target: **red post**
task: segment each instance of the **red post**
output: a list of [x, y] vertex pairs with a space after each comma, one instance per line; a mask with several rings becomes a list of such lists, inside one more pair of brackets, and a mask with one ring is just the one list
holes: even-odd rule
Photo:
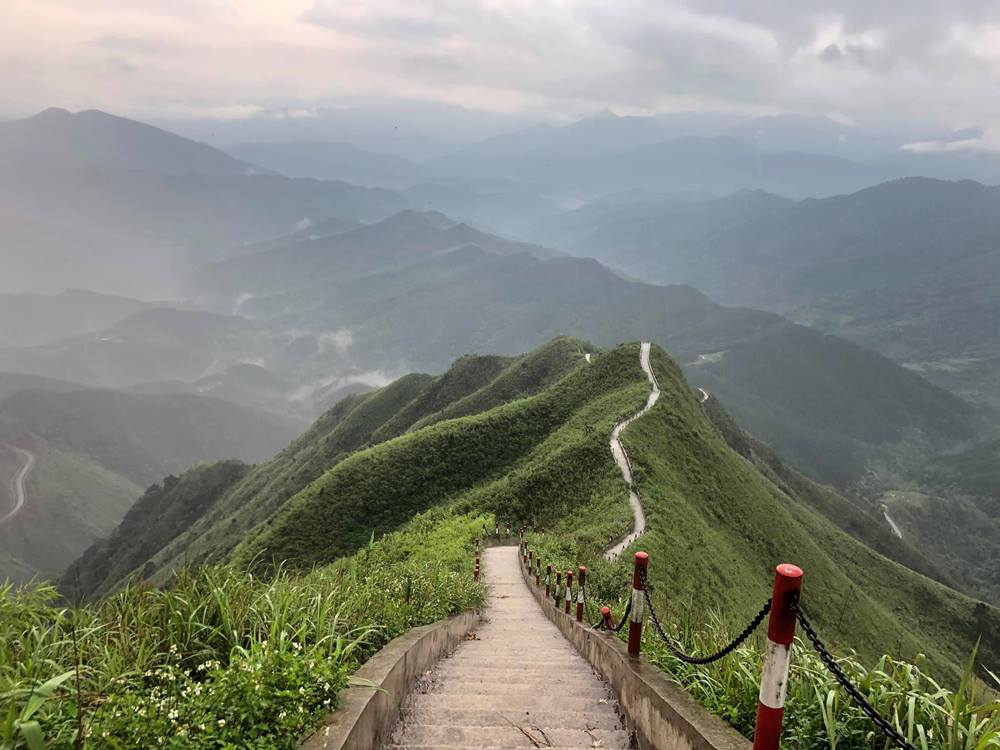
[[630, 656], [638, 657], [640, 652], [642, 629], [644, 596], [643, 591], [643, 578], [648, 568], [648, 554], [641, 551], [635, 553], [634, 560], [633, 588], [632, 595], [628, 642], [628, 652]]
[[556, 571], [555, 587], [553, 593], [554, 604], [558, 608], [559, 604], [561, 585], [562, 579], [562, 575], [561, 571]]
[[584, 613], [585, 592], [585, 580], [587, 571], [586, 567], [581, 565], [578, 569], [578, 592], [576, 606], [576, 618], [577, 622], [582, 622]]
[[572, 595], [573, 575], [575, 574], [571, 570], [566, 572], [566, 580], [567, 584], [565, 594], [565, 599], [564, 610], [566, 614], [570, 614]]
[[602, 624], [605, 629], [609, 631], [613, 630], [614, 626], [612, 620], [610, 607], [605, 606], [601, 608]]
[[541, 573], [541, 565], [540, 556], [535, 558], [535, 585], [540, 587]]
[[551, 592], [552, 566], [551, 564], [546, 564], [546, 580], [545, 595], [546, 599], [550, 596]]
[[765, 658], [761, 676], [757, 717], [753, 746], [754, 750], [777, 750], [779, 746], [792, 644], [794, 638], [796, 619], [791, 603], [802, 587], [803, 571], [798, 567], [788, 563], [777, 565], [776, 570], [770, 610]]

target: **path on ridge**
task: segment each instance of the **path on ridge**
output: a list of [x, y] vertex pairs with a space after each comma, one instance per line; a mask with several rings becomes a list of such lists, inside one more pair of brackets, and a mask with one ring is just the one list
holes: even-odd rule
[[435, 748], [439, 750], [464, 750], [491, 748], [630, 748], [614, 694], [543, 612], [522, 578], [517, 547], [492, 547], [483, 551], [483, 579], [489, 592], [483, 623], [476, 629], [477, 639], [464, 641], [421, 680], [402, 706], [400, 720], [383, 750], [409, 750]]
[[633, 477], [629, 460], [620, 439], [621, 432], [633, 422], [648, 412], [659, 399], [660, 390], [650, 364], [651, 343], [643, 341], [640, 348], [640, 364], [651, 385], [651, 391], [643, 408], [633, 415], [615, 425], [611, 434], [610, 446], [613, 457], [619, 468], [628, 487], [630, 504], [633, 510], [634, 522], [633, 531], [618, 542], [605, 550], [604, 557], [610, 561], [616, 558], [634, 541], [644, 533], [646, 525], [645, 516], [641, 501], [633, 485]]
[[12, 509], [0, 518], [0, 524], [12, 519], [22, 508], [26, 500], [25, 481], [36, 461], [35, 455], [28, 451], [14, 446], [7, 446], [22, 460], [22, 464], [10, 482], [10, 490], [14, 501]]

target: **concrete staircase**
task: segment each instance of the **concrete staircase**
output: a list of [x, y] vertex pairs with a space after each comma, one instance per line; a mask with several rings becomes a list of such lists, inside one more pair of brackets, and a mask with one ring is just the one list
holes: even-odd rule
[[475, 640], [465, 640], [456, 651], [423, 677], [402, 706], [400, 720], [384, 750], [411, 750], [433, 748], [440, 750], [487, 750], [513, 748], [631, 748], [619, 707], [610, 689], [544, 615], [522, 580], [517, 547], [496, 547], [483, 550], [483, 578], [490, 591], [484, 622], [477, 631]]

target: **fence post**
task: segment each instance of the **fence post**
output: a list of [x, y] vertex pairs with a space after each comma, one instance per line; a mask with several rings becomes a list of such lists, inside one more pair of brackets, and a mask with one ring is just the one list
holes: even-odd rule
[[562, 575], [561, 571], [556, 571], [555, 586], [553, 593], [553, 598], [555, 606], [558, 610], [559, 605], [561, 585], [562, 579]]
[[552, 566], [551, 564], [546, 564], [546, 577], [545, 596], [547, 600], [551, 593]]
[[572, 595], [573, 578], [574, 574], [572, 570], [566, 571], [566, 579], [567, 587], [566, 585], [564, 610], [566, 614], [570, 614]]
[[541, 563], [540, 556], [535, 558], [535, 583], [536, 587], [540, 586], [541, 576]]
[[587, 568], [581, 565], [578, 569], [578, 592], [576, 606], [576, 618], [577, 622], [582, 622], [584, 613], [585, 591], [585, 580], [587, 572]]
[[601, 607], [602, 627], [608, 631], [612, 631], [614, 627], [611, 616], [611, 609], [607, 606]]
[[648, 554], [640, 551], [635, 553], [634, 560], [633, 586], [631, 606], [631, 615], [629, 627], [628, 646], [629, 656], [638, 657], [640, 653], [642, 629], [644, 596], [643, 591], [643, 579], [648, 568]]
[[799, 567], [791, 564], [781, 564], [776, 567], [769, 619], [765, 657], [761, 677], [756, 725], [753, 744], [754, 750], [778, 750], [783, 718], [791, 651], [795, 631], [796, 617], [791, 605], [793, 599], [801, 589], [803, 573]]
[[495, 535], [498, 539], [500, 536], [500, 526], [499, 522], [496, 522], [495, 531]]

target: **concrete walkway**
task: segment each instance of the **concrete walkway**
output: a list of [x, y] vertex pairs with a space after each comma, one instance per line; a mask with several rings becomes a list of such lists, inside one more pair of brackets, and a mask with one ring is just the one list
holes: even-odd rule
[[522, 579], [517, 547], [496, 547], [483, 550], [483, 578], [490, 591], [483, 624], [478, 628], [476, 640], [466, 640], [423, 679], [402, 706], [400, 721], [384, 750], [408, 750], [413, 747], [458, 750], [512, 748], [630, 748], [629, 741], [617, 703], [610, 689], [544, 615]]
[[622, 474], [628, 488], [630, 504], [633, 510], [634, 524], [632, 532], [604, 550], [604, 557], [609, 560], [614, 560], [633, 542], [645, 532], [646, 525], [645, 516], [640, 497], [635, 490], [630, 462], [620, 439], [622, 431], [639, 418], [647, 413], [656, 403], [660, 395], [660, 390], [650, 363], [651, 343], [642, 341], [640, 349], [640, 365], [651, 385], [650, 393], [643, 408], [631, 416], [615, 425], [611, 433], [610, 446], [612, 455]]

